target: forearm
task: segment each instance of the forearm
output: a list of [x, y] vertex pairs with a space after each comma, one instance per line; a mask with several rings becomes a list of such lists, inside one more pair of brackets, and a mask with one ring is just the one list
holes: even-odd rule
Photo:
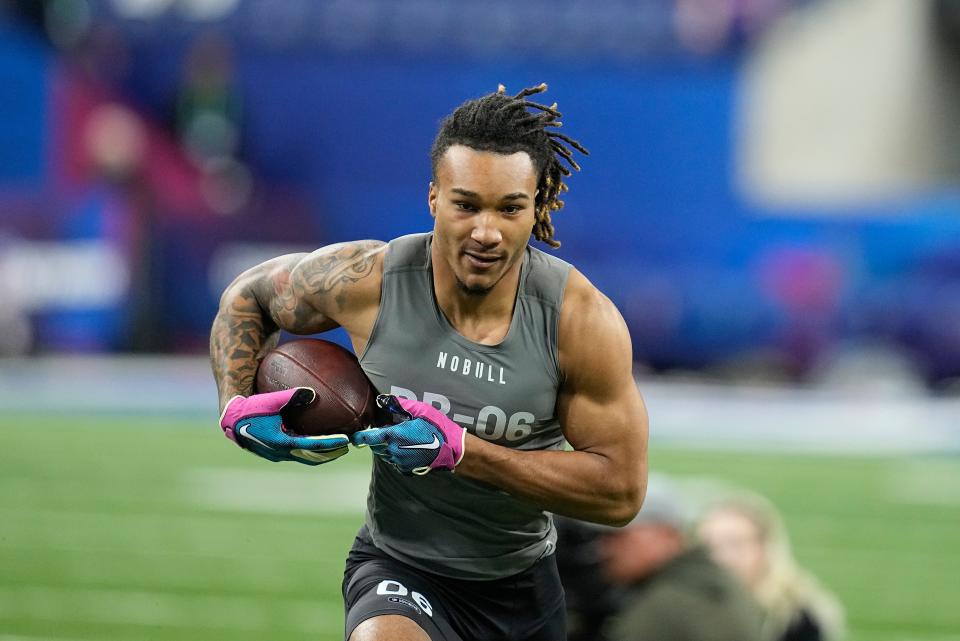
[[276, 344], [279, 333], [275, 326], [267, 318], [254, 296], [241, 288], [235, 287], [225, 293], [212, 326], [210, 340], [210, 351], [211, 363], [218, 390], [219, 402], [221, 411], [231, 397], [238, 395], [248, 396], [252, 394], [259, 360], [265, 351]]
[[638, 510], [645, 490], [646, 469], [638, 469], [636, 464], [624, 464], [602, 454], [586, 451], [521, 451], [492, 444], [468, 434], [463, 461], [456, 467], [456, 474], [493, 485], [544, 510], [583, 520], [612, 525], [621, 525], [633, 518]]

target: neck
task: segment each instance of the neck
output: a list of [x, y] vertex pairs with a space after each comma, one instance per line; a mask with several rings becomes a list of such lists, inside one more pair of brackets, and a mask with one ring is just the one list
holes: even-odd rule
[[445, 317], [461, 335], [475, 342], [486, 344], [496, 344], [504, 339], [511, 323], [516, 298], [523, 258], [519, 259], [489, 291], [479, 294], [465, 291], [444, 259], [438, 255], [436, 248], [431, 247], [433, 283], [437, 303]]

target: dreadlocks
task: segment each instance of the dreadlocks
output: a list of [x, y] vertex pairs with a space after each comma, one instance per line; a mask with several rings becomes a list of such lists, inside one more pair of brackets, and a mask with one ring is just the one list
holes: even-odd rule
[[548, 127], [559, 128], [562, 124], [556, 103], [549, 106], [530, 101], [526, 97], [546, 91], [547, 85], [543, 83], [534, 87], [527, 88], [509, 97], [504, 86], [500, 84], [497, 92], [464, 103], [443, 121], [431, 150], [431, 161], [435, 178], [439, 161], [449, 147], [460, 144], [476, 150], [508, 154], [523, 151], [529, 154], [539, 174], [535, 204], [535, 221], [533, 232], [535, 238], [555, 248], [561, 244], [555, 239], [551, 213], [563, 208], [564, 202], [558, 196], [569, 189], [562, 179], [581, 169], [573, 155], [573, 149], [587, 156], [589, 152], [578, 142], [559, 132], [546, 130]]

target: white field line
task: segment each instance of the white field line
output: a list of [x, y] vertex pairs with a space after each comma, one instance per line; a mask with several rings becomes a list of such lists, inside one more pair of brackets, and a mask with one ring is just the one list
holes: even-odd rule
[[10, 588], [0, 586], [0, 619], [29, 619], [50, 621], [150, 625], [189, 629], [266, 630], [279, 628], [315, 633], [323, 620], [333, 617], [339, 619], [343, 616], [341, 610], [324, 604], [320, 601], [284, 599], [259, 599], [251, 597], [225, 596], [179, 595], [146, 591], [33, 587]]
[[895, 501], [908, 504], [942, 506], [960, 506], [960, 460], [930, 460], [899, 461], [888, 474], [888, 495]]
[[203, 508], [232, 512], [299, 514], [360, 515], [365, 509], [370, 473], [368, 469], [347, 468], [335, 470], [326, 470], [307, 488], [304, 483], [310, 478], [300, 473], [278, 469], [256, 470], [233, 468], [204, 468], [190, 471], [184, 478], [184, 499]]
[[[341, 465], [325, 469], [316, 474], [305, 474], [302, 466], [279, 466], [263, 465], [260, 469], [221, 467], [193, 468], [183, 474], [173, 486], [160, 490], [170, 497], [186, 504], [217, 511], [340, 515], [351, 516], [363, 513], [370, 473], [369, 467]], [[0, 496], [16, 497], [16, 506], [24, 507], [56, 495], [61, 501], [76, 499], [78, 504], [90, 497], [92, 491], [107, 495], [140, 511], [137, 488], [108, 486], [109, 480], [85, 485], [65, 484], [59, 479], [35, 479], [28, 477], [9, 477], [0, 481]]]
[[[65, 551], [80, 550], [128, 553], [138, 555], [150, 554], [220, 558], [224, 547], [222, 532], [229, 530], [230, 516], [192, 515], [149, 515], [102, 512], [94, 510], [42, 510], [26, 509], [2, 509], [0, 524], [5, 520], [19, 524], [30, 522], [29, 529], [21, 525], [14, 525], [0, 536], [0, 549], [53, 549]], [[302, 551], [282, 546], [260, 546], [253, 550], [247, 550], [245, 554], [259, 558], [287, 561], [302, 559]], [[361, 520], [358, 511], [355, 515], [358, 528]]]
[[[185, 558], [217, 560], [221, 559], [236, 560], [236, 553], [226, 550], [219, 552], [208, 551], [198, 552], [175, 550], [166, 550], [146, 549], [142, 546], [130, 546], [126, 548], [112, 546], [52, 543], [42, 541], [16, 542], [8, 540], [0, 540], [0, 549], [15, 550], [30, 550], [41, 554], [45, 552], [68, 553], [106, 553], [120, 555], [129, 555], [139, 557], [165, 557], [179, 561]], [[256, 557], [263, 560], [284, 561], [289, 561], [303, 558], [302, 554], [285, 556], [273, 554], [269, 555], [258, 553]]]

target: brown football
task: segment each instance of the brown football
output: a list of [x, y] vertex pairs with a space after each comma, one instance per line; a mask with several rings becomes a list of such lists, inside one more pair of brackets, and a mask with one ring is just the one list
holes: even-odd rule
[[315, 390], [316, 398], [310, 405], [286, 410], [282, 413], [286, 430], [299, 435], [352, 434], [373, 424], [376, 413], [376, 390], [361, 368], [355, 355], [337, 344], [319, 339], [297, 339], [280, 345], [266, 354], [259, 366], [256, 379], [256, 392], [263, 393], [299, 387], [309, 387]]

